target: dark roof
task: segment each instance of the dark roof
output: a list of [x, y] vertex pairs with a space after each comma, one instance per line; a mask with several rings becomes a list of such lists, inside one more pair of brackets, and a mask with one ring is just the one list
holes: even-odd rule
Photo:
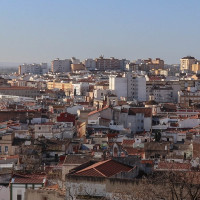
[[80, 165], [87, 162], [91, 160], [92, 157], [89, 155], [75, 154], [73, 155], [67, 155], [65, 159], [63, 164], [65, 165], [66, 164], [80, 164]]
[[29, 141], [27, 139], [23, 138], [14, 138], [13, 143], [12, 141], [12, 146], [17, 146], [22, 145], [25, 141]]
[[181, 58], [183, 59], [196, 59], [194, 57], [190, 56], [186, 56], [186, 57]]
[[149, 105], [158, 105], [158, 103], [156, 101], [152, 100], [148, 101], [144, 104]]
[[143, 113], [145, 117], [151, 117], [152, 113], [152, 109], [150, 108], [138, 107], [134, 107], [136, 108], [129, 108], [128, 115], [136, 115], [138, 113]]

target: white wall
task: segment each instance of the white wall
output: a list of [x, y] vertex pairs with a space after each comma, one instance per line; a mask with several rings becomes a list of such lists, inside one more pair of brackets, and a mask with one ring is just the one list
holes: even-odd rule
[[142, 101], [146, 101], [146, 81], [145, 77], [140, 76], [142, 77], [138, 77], [136, 78], [138, 87], [137, 91], [138, 90], [137, 94], [138, 92], [138, 99], [135, 100]]
[[189, 119], [190, 118], [177, 122], [179, 123], [179, 127], [182, 128], [192, 128], [198, 126], [200, 122], [200, 119]]
[[[24, 195], [25, 195], [26, 185], [24, 184], [12, 184], [12, 200], [17, 200], [17, 194], [21, 194], [22, 196], [22, 200], [25, 200]], [[38, 189], [38, 188], [42, 187], [42, 184], [35, 184], [34, 187], [34, 189]], [[28, 188], [32, 188], [33, 184], [28, 184], [28, 186], [27, 184]]]
[[86, 68], [90, 70], [94, 70], [96, 67], [96, 61], [92, 59], [85, 59], [87, 60], [83, 60], [85, 61], [83, 62]]
[[[80, 183], [66, 182], [66, 195], [67, 199], [70, 199], [70, 196], [83, 195], [103, 196], [103, 193], [105, 196], [106, 190], [106, 185], [104, 184], [97, 183], [91, 182], [87, 181], [89, 182]], [[74, 197], [73, 199], [75, 199]]]
[[52, 61], [52, 68], [54, 73], [66, 72], [70, 72], [71, 70], [71, 60], [69, 59], [62, 60], [58, 59], [56, 59]]
[[10, 186], [6, 187], [2, 185], [0, 185], [0, 200], [9, 200], [10, 198], [10, 192], [9, 187]]
[[151, 117], [145, 117], [144, 120], [144, 127], [145, 131], [150, 131], [151, 129], [152, 124], [152, 120]]
[[112, 75], [110, 76], [109, 77], [109, 88], [110, 90], [114, 90], [118, 98], [120, 99], [120, 97], [127, 97], [127, 78], [125, 77], [117, 77]]

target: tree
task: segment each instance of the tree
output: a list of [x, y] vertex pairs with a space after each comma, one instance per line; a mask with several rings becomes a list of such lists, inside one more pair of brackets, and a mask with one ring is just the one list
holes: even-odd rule
[[155, 132], [154, 130], [155, 136], [154, 137], [156, 142], [159, 142], [161, 138], [161, 131], [160, 130], [156, 130]]
[[118, 190], [115, 191], [110, 199], [115, 200], [199, 200], [200, 198], [200, 172], [192, 171], [178, 171], [168, 170], [170, 171], [161, 172], [157, 172], [148, 177], [144, 178], [139, 182], [138, 186], [134, 186], [134, 188], [130, 188], [126, 191]]

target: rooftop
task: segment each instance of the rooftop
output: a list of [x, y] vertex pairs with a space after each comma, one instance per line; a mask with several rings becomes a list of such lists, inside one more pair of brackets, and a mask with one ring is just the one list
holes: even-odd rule
[[81, 170], [76, 172], [74, 175], [81, 176], [86, 176], [103, 177], [110, 177], [121, 172], [127, 172], [131, 170], [132, 168], [131, 166], [125, 165], [113, 160], [105, 160], [107, 161], [102, 161], [94, 164]]

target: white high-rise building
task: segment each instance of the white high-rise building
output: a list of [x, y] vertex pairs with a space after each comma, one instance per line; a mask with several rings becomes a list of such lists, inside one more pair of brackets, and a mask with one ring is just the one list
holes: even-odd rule
[[85, 64], [86, 69], [90, 70], [94, 70], [96, 67], [96, 61], [92, 59], [88, 58], [89, 59], [85, 59], [83, 62], [84, 66]]
[[124, 97], [128, 100], [134, 100], [134, 99], [140, 102], [145, 101], [146, 101], [146, 80], [144, 76], [133, 75], [132, 73], [127, 73], [122, 76], [111, 75], [109, 78], [109, 88], [110, 90], [114, 90], [119, 99], [122, 97]]
[[34, 63], [32, 64], [26, 64], [20, 65], [18, 69], [18, 73], [22, 75], [23, 74], [44, 74], [48, 72], [48, 68], [47, 63], [43, 63], [39, 64]]
[[51, 64], [51, 71], [54, 73], [61, 73], [70, 72], [71, 70], [71, 60], [69, 59], [61, 60], [58, 58], [54, 60], [53, 60]]
[[80, 59], [75, 59], [77, 58], [73, 57], [71, 59], [71, 64], [80, 64]]
[[109, 78], [109, 90], [111, 90], [115, 91], [115, 92], [119, 99], [122, 98], [127, 98], [127, 90], [128, 86], [127, 82], [127, 78], [125, 77], [113, 75], [110, 75]]

